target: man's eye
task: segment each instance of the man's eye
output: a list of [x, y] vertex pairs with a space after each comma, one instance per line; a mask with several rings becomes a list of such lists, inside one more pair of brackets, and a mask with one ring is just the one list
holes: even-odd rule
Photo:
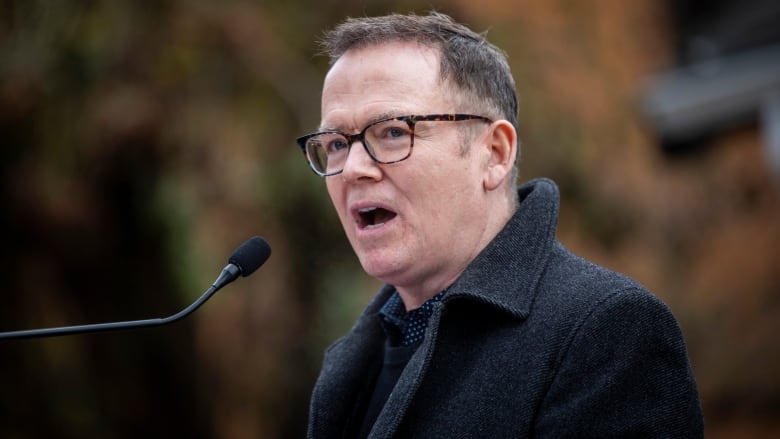
[[408, 128], [400, 126], [390, 126], [382, 128], [379, 138], [391, 139], [404, 137], [410, 134]]
[[348, 142], [344, 139], [335, 139], [327, 143], [326, 151], [329, 153], [334, 153], [344, 149], [348, 147]]
[[389, 137], [401, 137], [407, 134], [407, 131], [402, 128], [397, 127], [389, 128], [388, 133], [387, 133]]

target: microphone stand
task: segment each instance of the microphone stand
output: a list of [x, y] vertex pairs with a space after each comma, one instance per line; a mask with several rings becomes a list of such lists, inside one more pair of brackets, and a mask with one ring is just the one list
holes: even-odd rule
[[153, 326], [160, 326], [180, 320], [191, 314], [208, 300], [220, 289], [237, 278], [241, 271], [236, 265], [229, 263], [207, 291], [189, 306], [175, 314], [163, 318], [139, 320], [130, 320], [122, 322], [96, 323], [85, 325], [65, 326], [54, 328], [31, 329], [20, 331], [0, 332], [0, 341], [42, 337], [55, 337], [63, 335], [80, 334], [91, 332], [98, 332], [113, 331], [121, 329], [146, 328]]
[[58, 336], [82, 333], [159, 326], [177, 321], [189, 315], [203, 304], [215, 293], [224, 286], [233, 281], [240, 275], [245, 277], [250, 275], [268, 259], [271, 253], [271, 249], [268, 243], [261, 237], [255, 236], [245, 242], [234, 251], [225, 267], [209, 289], [199, 298], [189, 306], [177, 313], [166, 318], [162, 318], [93, 324], [4, 332], [0, 332], [0, 341], [7, 340]]
[[204, 292], [196, 301], [177, 313], [168, 317], [139, 320], [126, 321], [47, 328], [4, 332], [0, 332], [0, 341], [7, 340], [24, 339], [42, 337], [50, 337], [84, 333], [96, 332], [157, 326], [168, 324], [182, 319], [196, 310], [221, 288], [236, 279], [241, 273], [241, 269], [230, 262], [224, 269], [209, 289]]

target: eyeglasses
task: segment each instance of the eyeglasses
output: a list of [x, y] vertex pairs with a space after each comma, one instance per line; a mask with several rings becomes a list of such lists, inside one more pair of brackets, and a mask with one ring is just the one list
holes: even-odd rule
[[364, 128], [359, 134], [348, 134], [335, 130], [331, 130], [308, 134], [297, 139], [298, 144], [304, 153], [311, 168], [314, 172], [323, 177], [342, 173], [350, 150], [353, 143], [359, 140], [371, 158], [376, 162], [382, 164], [389, 164], [402, 161], [410, 157], [414, 143], [414, 129], [417, 122], [427, 121], [436, 122], [453, 122], [471, 120], [481, 120], [492, 124], [492, 119], [482, 116], [466, 114], [437, 114], [420, 116], [414, 115], [389, 118], [373, 122]]

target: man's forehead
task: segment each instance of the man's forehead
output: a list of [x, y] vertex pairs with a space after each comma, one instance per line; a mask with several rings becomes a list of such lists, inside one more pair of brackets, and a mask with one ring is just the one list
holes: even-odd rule
[[336, 75], [342, 74], [344, 69], [351, 69], [362, 63], [371, 63], [383, 58], [385, 64], [377, 66], [377, 73], [386, 73], [390, 74], [395, 73], [387, 67], [397, 60], [411, 58], [417, 61], [417, 67], [423, 64], [439, 77], [441, 55], [439, 49], [429, 45], [412, 41], [392, 41], [383, 43], [362, 45], [348, 50], [332, 64], [325, 77], [325, 84]]
[[378, 120], [431, 111], [441, 112], [450, 100], [449, 94], [442, 86], [439, 76], [439, 53], [432, 48], [415, 42], [390, 42], [377, 45], [368, 45], [347, 51], [330, 69], [323, 84], [321, 129], [356, 130]]

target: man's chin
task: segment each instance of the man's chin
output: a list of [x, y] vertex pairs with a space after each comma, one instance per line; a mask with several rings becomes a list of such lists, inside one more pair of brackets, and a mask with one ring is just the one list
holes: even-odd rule
[[399, 261], [392, 261], [385, 257], [377, 257], [377, 255], [370, 256], [359, 256], [360, 261], [364, 271], [372, 277], [389, 284], [394, 284], [393, 279], [396, 279], [401, 271]]

